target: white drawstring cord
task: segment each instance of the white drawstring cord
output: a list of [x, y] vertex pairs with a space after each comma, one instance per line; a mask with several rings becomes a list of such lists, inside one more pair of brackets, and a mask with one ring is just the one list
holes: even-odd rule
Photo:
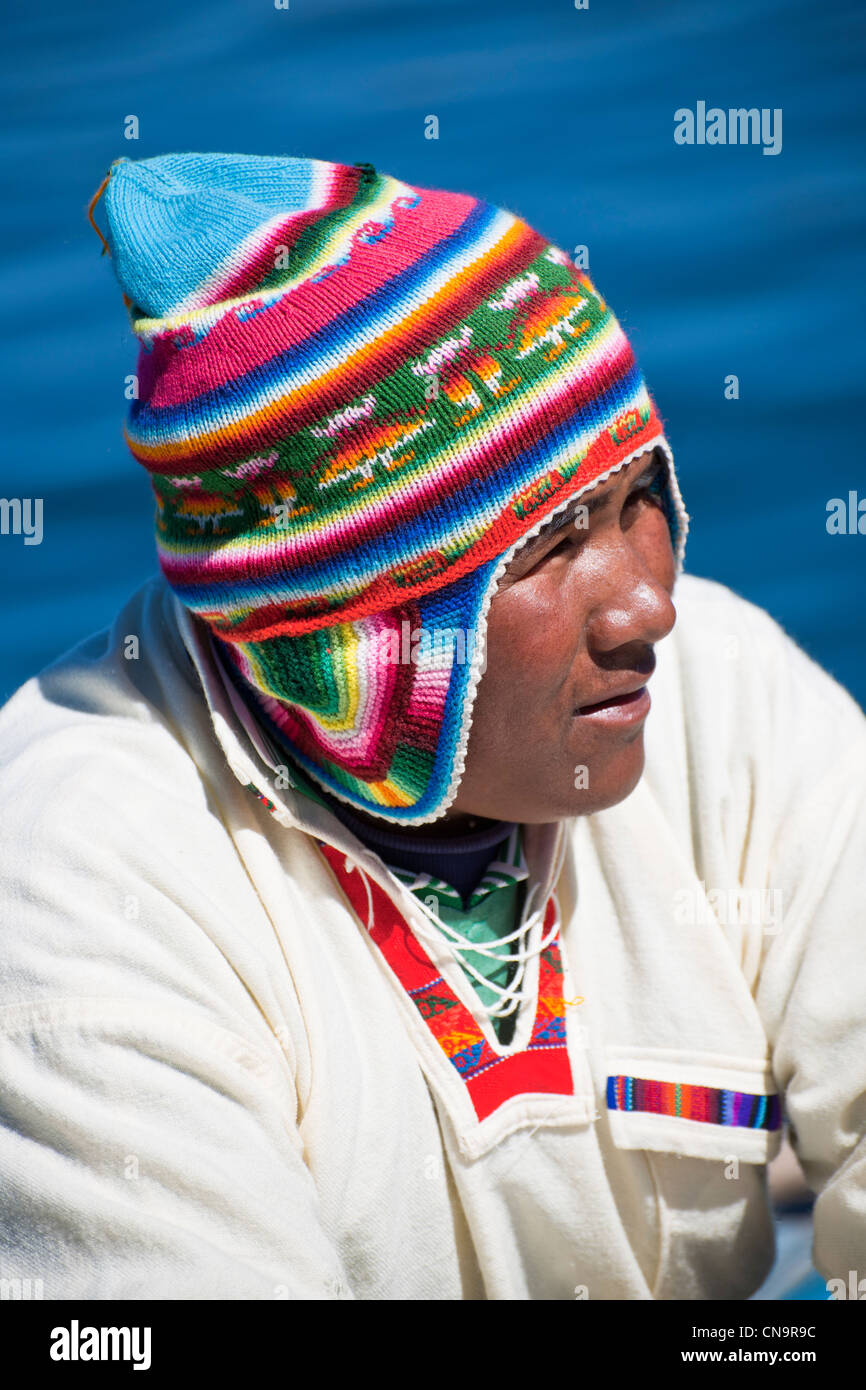
[[[550, 935], [532, 949], [526, 949], [529, 935], [536, 922], [544, 916], [541, 909], [530, 913], [526, 911], [533, 895], [539, 889], [536, 884], [531, 891], [524, 909], [524, 920], [515, 931], [493, 943], [475, 943], [468, 940], [454, 928], [440, 919], [426, 903], [419, 901], [420, 910], [437, 930], [430, 935], [419, 926], [419, 935], [435, 944], [439, 932], [444, 933], [455, 952], [475, 953], [500, 962], [517, 961], [517, 968], [509, 985], [501, 986], [486, 978], [467, 960], [460, 960], [461, 968], [498, 997], [498, 1004], [486, 1006], [489, 1018], [507, 1017], [519, 1007], [524, 997], [523, 983], [529, 961], [549, 944], [557, 932], [555, 927]], [[510, 944], [513, 940], [519, 942], [516, 953], [498, 951], [497, 946]]]
[[[538, 892], [540, 885], [536, 884], [530, 891], [524, 909], [524, 919], [516, 930], [494, 943], [471, 942], [437, 916], [427, 904], [419, 900], [418, 905], [422, 913], [437, 929], [429, 934], [421, 925], [417, 924], [418, 935], [433, 945], [440, 945], [443, 933], [455, 952], [476, 953], [499, 962], [516, 961], [518, 965], [511, 983], [506, 986], [500, 986], [480, 973], [468, 960], [460, 960], [461, 967], [477, 981], [498, 996], [498, 1004], [484, 1007], [490, 1019], [508, 1017], [522, 1004], [525, 993], [522, 987], [529, 961], [546, 949], [558, 933], [559, 926], [556, 922], [550, 932], [535, 947], [527, 948], [529, 936], [537, 921], [542, 920], [545, 909], [541, 908], [529, 913], [528, 908], [534, 894]], [[509, 944], [516, 939], [519, 943], [517, 953], [503, 953], [496, 948], [500, 945]]]

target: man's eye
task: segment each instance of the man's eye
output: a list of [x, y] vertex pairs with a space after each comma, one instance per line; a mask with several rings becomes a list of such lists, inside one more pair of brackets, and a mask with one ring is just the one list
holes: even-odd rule
[[532, 572], [544, 563], [554, 555], [570, 545], [571, 541], [569, 536], [565, 535], [555, 544], [551, 545], [549, 549], [544, 550], [535, 557], [527, 557], [527, 561], [525, 569], [521, 570], [521, 577]]
[[[527, 555], [516, 577], [522, 577], [533, 572], [547, 561], [572, 545], [574, 538], [571, 526], [564, 527], [564, 532], [559, 540], [533, 558]], [[636, 500], [649, 498], [656, 502], [661, 502], [666, 478], [666, 468], [660, 464], [652, 474], [629, 494], [626, 505], [630, 505]]]
[[569, 535], [564, 536], [544, 554], [543, 559], [546, 559], [567, 547], [571, 544], [571, 539]]

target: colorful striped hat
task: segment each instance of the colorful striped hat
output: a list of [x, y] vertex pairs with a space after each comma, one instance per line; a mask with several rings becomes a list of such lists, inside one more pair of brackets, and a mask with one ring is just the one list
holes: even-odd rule
[[470, 195], [410, 186], [365, 164], [345, 165], [304, 158], [185, 153], [113, 162], [105, 185], [107, 243], [141, 351], [125, 438], [152, 478], [160, 568], [180, 600], [209, 627], [250, 691], [303, 767], [334, 795], [385, 820], [417, 825], [439, 818], [453, 801], [462, 772], [475, 689], [483, 669], [486, 614], [499, 577], [515, 549], [576, 495], [654, 446], [668, 459], [664, 504], [680, 572], [688, 524], [663, 429], [623, 331], [584, 270], [514, 214]]

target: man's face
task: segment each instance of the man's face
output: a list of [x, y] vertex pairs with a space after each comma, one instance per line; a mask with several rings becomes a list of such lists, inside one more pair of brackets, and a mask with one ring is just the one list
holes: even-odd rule
[[516, 554], [500, 582], [488, 614], [487, 664], [476, 695], [464, 777], [447, 817], [466, 815], [528, 823], [541, 823], [601, 810], [623, 799], [635, 788], [644, 768], [643, 729], [649, 707], [648, 692], [595, 709], [591, 707], [644, 686], [655, 666], [653, 646], [673, 629], [677, 613], [671, 600], [676, 564], [658, 489], [667, 468], [662, 453], [649, 451], [572, 503]]

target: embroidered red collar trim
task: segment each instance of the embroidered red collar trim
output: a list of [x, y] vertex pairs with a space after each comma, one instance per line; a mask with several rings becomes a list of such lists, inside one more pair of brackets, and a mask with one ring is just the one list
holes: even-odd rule
[[[445, 1054], [463, 1080], [480, 1122], [511, 1098], [524, 1094], [574, 1095], [574, 1084], [567, 1048], [562, 965], [558, 933], [539, 957], [538, 1001], [530, 1040], [524, 1050], [501, 1057], [493, 1050], [475, 1020], [441, 976], [392, 900], [374, 880], [363, 878], [344, 854], [325, 843], [317, 843], [358, 917], [364, 924], [371, 917], [370, 935]], [[546, 908], [543, 930], [547, 936], [557, 920], [558, 910], [555, 895], [551, 895]], [[365, 881], [372, 897], [368, 902]]]

